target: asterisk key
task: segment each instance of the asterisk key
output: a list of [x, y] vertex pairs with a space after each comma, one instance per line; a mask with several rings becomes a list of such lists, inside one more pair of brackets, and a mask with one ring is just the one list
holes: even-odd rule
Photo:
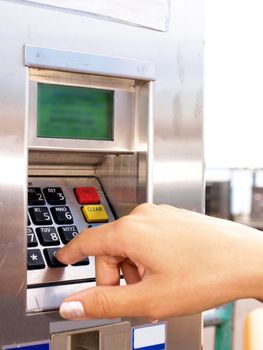
[[33, 254], [30, 256], [33, 261], [37, 261], [38, 259], [37, 255]]

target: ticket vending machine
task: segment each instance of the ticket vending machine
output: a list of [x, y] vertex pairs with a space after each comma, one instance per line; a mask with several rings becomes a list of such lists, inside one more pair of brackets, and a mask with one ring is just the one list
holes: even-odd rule
[[[147, 1], [135, 2], [131, 5], [126, 1], [102, 1], [101, 6], [83, 1], [28, 0], [12, 1], [0, 0], [0, 63], [0, 273], [0, 349], [54, 350], [89, 349], [95, 350], [154, 349], [198, 350], [202, 347], [202, 319], [200, 314], [187, 317], [173, 318], [153, 324], [144, 319], [125, 319], [82, 321], [65, 321], [59, 317], [58, 308], [64, 298], [74, 292], [95, 285], [94, 257], [88, 257], [73, 266], [65, 266], [54, 260], [54, 252], [75, 237], [81, 230], [109, 222], [129, 213], [136, 205], [144, 202], [165, 203], [201, 212], [203, 203], [202, 110], [202, 2], [194, 0], [174, 1], [159, 0], [149, 5]], [[109, 14], [105, 13], [107, 3], [113, 5], [108, 8]], [[155, 8], [155, 18], [149, 10]]]

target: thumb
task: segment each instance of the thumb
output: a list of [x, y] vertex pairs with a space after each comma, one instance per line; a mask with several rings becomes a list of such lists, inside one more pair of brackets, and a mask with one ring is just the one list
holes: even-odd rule
[[123, 286], [102, 286], [90, 288], [77, 293], [68, 298], [61, 304], [60, 311], [61, 316], [66, 319], [76, 320], [90, 319], [126, 317], [136, 317], [147, 316], [151, 317], [152, 310], [150, 301], [152, 297], [149, 292], [153, 288], [149, 288], [148, 281], [143, 281], [131, 285]]

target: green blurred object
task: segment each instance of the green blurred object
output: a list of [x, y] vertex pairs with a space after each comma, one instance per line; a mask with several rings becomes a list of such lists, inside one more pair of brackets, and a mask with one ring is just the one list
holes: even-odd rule
[[50, 84], [38, 83], [37, 124], [37, 137], [56, 138], [93, 140], [113, 140], [113, 117], [114, 91], [109, 90], [81, 87], [69, 86]]
[[214, 350], [231, 350], [232, 348], [233, 337], [234, 307], [234, 303], [230, 303], [208, 311], [204, 312], [204, 327], [215, 326], [215, 345]]

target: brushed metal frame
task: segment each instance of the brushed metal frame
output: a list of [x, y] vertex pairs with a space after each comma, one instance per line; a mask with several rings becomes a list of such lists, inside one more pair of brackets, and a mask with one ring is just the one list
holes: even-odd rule
[[[51, 70], [36, 69], [30, 68], [29, 74], [29, 149], [53, 150], [74, 151], [112, 152], [117, 153], [134, 152], [134, 133], [135, 126], [134, 113], [135, 93], [134, 88], [135, 82], [132, 80], [101, 76], [95, 76], [80, 74], [69, 72], [62, 72]], [[57, 138], [43, 138], [37, 136], [37, 83], [55, 84], [59, 85], [85, 87], [110, 90], [114, 92], [113, 132], [113, 140], [108, 141], [104, 140], [93, 140], [63, 139]]]
[[[109, 348], [113, 350], [125, 350], [130, 348], [131, 344], [130, 345], [131, 338], [130, 334], [131, 328], [131, 323], [126, 321], [124, 322], [116, 323], [108, 325], [97, 327], [85, 329], [72, 331], [60, 332], [53, 334], [51, 338], [51, 345], [53, 350], [59, 350], [63, 349], [68, 350], [76, 350], [75, 347], [72, 347], [72, 338], [79, 336], [82, 338], [82, 345], [80, 342], [79, 346], [89, 344], [89, 348], [95, 350], [108, 350]], [[85, 337], [87, 337], [95, 333], [97, 333], [99, 337], [99, 344], [98, 348], [91, 345]]]
[[121, 77], [131, 79], [135, 79], [148, 81], [155, 80], [155, 67], [153, 62], [140, 60], [130, 59], [118, 57], [113, 57], [73, 51], [60, 50], [53, 48], [37, 47], [35, 46], [25, 45], [24, 62], [26, 66], [49, 69], [84, 73], [103, 76]]

